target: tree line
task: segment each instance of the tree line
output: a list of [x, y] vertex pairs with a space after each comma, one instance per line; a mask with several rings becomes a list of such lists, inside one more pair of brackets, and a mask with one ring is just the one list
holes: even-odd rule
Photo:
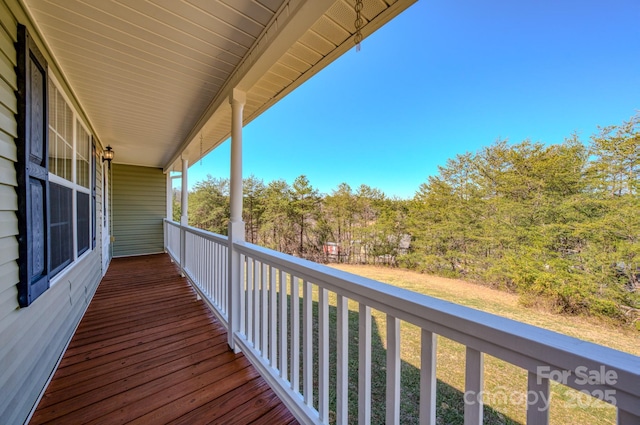
[[[515, 144], [499, 141], [474, 153], [461, 154], [449, 160], [421, 185], [412, 199], [389, 198], [382, 191], [363, 184], [354, 190], [344, 182], [328, 194], [321, 194], [303, 174], [290, 184], [283, 179], [266, 183], [252, 175], [244, 181], [244, 217], [247, 241], [283, 252], [321, 262], [333, 261], [392, 265], [443, 276], [461, 278], [519, 293], [524, 304], [546, 303], [562, 313], [606, 316], [622, 321], [632, 321], [640, 309], [640, 200], [638, 193], [640, 166], [640, 118], [640, 113], [621, 125], [602, 128], [584, 144], [574, 135], [559, 144], [550, 145], [526, 140]], [[229, 216], [229, 180], [209, 177], [196, 184], [189, 195], [189, 224], [226, 235]], [[176, 200], [174, 214], [179, 218], [179, 204]]]

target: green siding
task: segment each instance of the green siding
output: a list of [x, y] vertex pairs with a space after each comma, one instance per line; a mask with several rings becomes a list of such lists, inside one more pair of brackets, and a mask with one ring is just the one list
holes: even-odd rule
[[113, 234], [115, 238], [113, 245], [113, 257], [149, 254], [164, 251], [163, 220], [166, 215], [166, 177], [163, 173], [162, 169], [118, 164], [112, 164], [113, 178]]
[[0, 1], [0, 40], [4, 40], [0, 44], [0, 80], [2, 88], [0, 92], [0, 283], [0, 319], [10, 311], [15, 310], [18, 306], [16, 294], [16, 286], [18, 282], [17, 269], [18, 248], [16, 237], [18, 233], [17, 220], [17, 197], [15, 187], [17, 183], [16, 173], [14, 164], [17, 159], [16, 152], [16, 145], [14, 139], [17, 135], [15, 115], [17, 111], [17, 100], [15, 94], [17, 78], [14, 69], [16, 62], [16, 51], [13, 45], [17, 36], [16, 32], [10, 33], [8, 28], [16, 28], [17, 24], [12, 15], [5, 12], [6, 6]]
[[[18, 269], [17, 214], [16, 178], [14, 163], [17, 159], [15, 139], [17, 127], [14, 116], [16, 112], [16, 75], [14, 69], [16, 58], [14, 45], [17, 35], [17, 22], [25, 24], [51, 66], [54, 62], [38, 38], [36, 29], [29, 21], [18, 0], [0, 0], [0, 342], [0, 424], [20, 424], [25, 422], [47, 383], [100, 281], [102, 275], [101, 262], [102, 248], [98, 246], [53, 279], [52, 286], [29, 307], [19, 309], [17, 298]], [[101, 185], [97, 184], [98, 201], [101, 208]], [[98, 184], [101, 178], [101, 172], [98, 168]], [[99, 233], [97, 241], [102, 241]]]

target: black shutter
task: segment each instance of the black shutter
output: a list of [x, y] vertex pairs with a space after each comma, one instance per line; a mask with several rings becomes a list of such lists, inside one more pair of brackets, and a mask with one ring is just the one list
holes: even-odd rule
[[29, 305], [49, 287], [49, 242], [48, 238], [49, 218], [47, 207], [49, 202], [48, 169], [48, 132], [47, 63], [23, 25], [18, 24], [17, 63], [16, 69], [18, 88], [17, 94], [18, 104], [18, 133], [17, 144], [18, 160], [16, 164], [18, 184], [17, 191], [18, 196], [19, 256], [19, 272], [18, 297], [20, 306], [25, 307]]
[[91, 135], [92, 146], [91, 169], [90, 176], [91, 174], [91, 180], [90, 185], [92, 197], [91, 202], [91, 223], [92, 245], [91, 245], [94, 250], [96, 246], [96, 220], [97, 222], [96, 213], [96, 167], [97, 151], [95, 141]]

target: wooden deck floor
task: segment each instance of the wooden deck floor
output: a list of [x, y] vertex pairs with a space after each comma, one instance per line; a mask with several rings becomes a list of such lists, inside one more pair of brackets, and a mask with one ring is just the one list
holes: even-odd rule
[[166, 254], [113, 260], [108, 272], [101, 283], [30, 423], [99, 424], [204, 424], [209, 423], [240, 424], [281, 424], [298, 423], [242, 354], [237, 355], [228, 349], [226, 331], [193, 292]]

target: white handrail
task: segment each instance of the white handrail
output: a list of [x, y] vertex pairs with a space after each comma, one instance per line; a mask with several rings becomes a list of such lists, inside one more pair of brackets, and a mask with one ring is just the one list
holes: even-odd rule
[[[632, 355], [526, 324], [420, 294], [244, 242], [233, 242], [233, 249], [241, 258], [241, 329], [233, 334], [233, 341], [245, 354], [298, 419], [310, 423], [328, 423], [329, 371], [328, 356], [328, 293], [337, 294], [338, 321], [337, 372], [337, 418], [346, 419], [348, 351], [345, 346], [349, 337], [347, 300], [352, 300], [360, 304], [359, 379], [359, 414], [361, 423], [367, 423], [371, 414], [371, 312], [371, 307], [385, 314], [390, 327], [387, 344], [394, 349], [387, 351], [387, 421], [398, 423], [399, 375], [399, 320], [422, 328], [420, 388], [420, 423], [431, 424], [435, 417], [436, 334], [467, 346], [467, 391], [481, 391], [483, 378], [483, 354], [489, 354], [528, 371], [530, 391], [537, 391], [548, 400], [550, 379], [560, 380], [561, 384], [593, 394], [598, 391], [608, 395], [612, 390], [616, 397], [604, 399], [618, 406], [618, 425], [640, 424], [640, 358]], [[178, 263], [182, 237], [185, 256], [180, 266], [223, 323], [228, 326], [226, 312], [230, 302], [227, 289], [229, 242], [226, 237], [165, 220], [167, 251]], [[527, 423], [549, 423], [548, 413], [534, 404], [527, 413]], [[465, 423], [482, 423], [481, 404], [465, 407]], [[314, 347], [312, 325], [316, 319], [319, 327], [318, 376], [313, 377]], [[614, 372], [616, 379], [585, 380], [585, 372]], [[318, 287], [318, 315], [313, 320], [312, 286]], [[311, 385], [314, 380], [320, 384], [316, 387]], [[314, 395], [319, 404], [314, 408]]]

